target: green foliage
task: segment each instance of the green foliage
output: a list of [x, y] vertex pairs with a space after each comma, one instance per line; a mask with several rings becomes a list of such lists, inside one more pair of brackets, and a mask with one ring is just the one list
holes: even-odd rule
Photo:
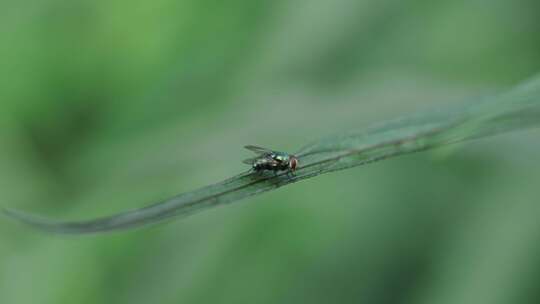
[[471, 103], [459, 108], [424, 114], [387, 123], [361, 131], [328, 137], [302, 148], [297, 154], [301, 165], [292, 178], [286, 173], [261, 175], [253, 172], [243, 173], [219, 183], [190, 192], [184, 193], [159, 203], [144, 208], [93, 220], [78, 222], [55, 222], [10, 209], [4, 209], [5, 214], [37, 228], [50, 232], [76, 234], [105, 232], [138, 227], [144, 225], [156, 223], [175, 216], [185, 216], [203, 209], [236, 201], [322, 174], [345, 169], [397, 156], [430, 149], [450, 144], [497, 134], [504, 132], [536, 126], [540, 124], [540, 79], [536, 79], [517, 87], [510, 92], [486, 98], [482, 101]]
[[[482, 123], [463, 124], [450, 138], [483, 127], [522, 128], [535, 121], [534, 111], [522, 112], [520, 121], [496, 113], [513, 109], [490, 107], [504, 98], [492, 95], [540, 72], [540, 40], [536, 38], [540, 23], [540, 2], [532, 0], [472, 1], [325, 0], [283, 1], [234, 0], [221, 3], [196, 0], [124, 1], [0, 0], [0, 205], [56, 219], [91, 219], [118, 213], [220, 181], [248, 169], [239, 160], [252, 155], [240, 147], [252, 143], [285, 151], [308, 153], [312, 146], [296, 151], [306, 143], [325, 144], [317, 139], [350, 130], [373, 131], [365, 126], [429, 109], [445, 110], [384, 125], [390, 132], [410, 123], [430, 127], [421, 119], [438, 122], [481, 103], [475, 96], [491, 96], [485, 103], [499, 119], [484, 118]], [[540, 262], [539, 258], [540, 128], [411, 154], [335, 174], [326, 174], [221, 208], [211, 208], [185, 220], [171, 221], [142, 229], [84, 237], [42, 234], [0, 214], [0, 303], [32, 304], [97, 303], [273, 303], [399, 303], [476, 304], [539, 303]], [[465, 108], [453, 106], [471, 96]]]

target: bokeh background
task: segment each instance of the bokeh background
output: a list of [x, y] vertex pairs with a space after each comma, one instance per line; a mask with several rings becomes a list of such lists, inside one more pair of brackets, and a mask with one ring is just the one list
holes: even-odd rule
[[[248, 169], [239, 161], [251, 155], [241, 147], [253, 143], [292, 152], [321, 137], [412, 113], [466, 101], [475, 103], [476, 97], [501, 91], [540, 72], [540, 2], [533, 0], [459, 0], [455, 1], [395, 0], [192, 1], [182, 0], [127, 1], [1, 0], [0, 9], [0, 205], [63, 219], [87, 219], [138, 207], [221, 180]], [[39, 233], [0, 216], [0, 303], [464, 303], [538, 303], [540, 299], [540, 144], [538, 131], [526, 131], [395, 159], [327, 175], [177, 221], [127, 232], [83, 237], [60, 237]]]

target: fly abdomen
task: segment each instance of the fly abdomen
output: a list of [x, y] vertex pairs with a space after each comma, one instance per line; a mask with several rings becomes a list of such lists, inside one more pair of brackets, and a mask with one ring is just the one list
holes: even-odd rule
[[270, 170], [275, 170], [275, 164], [271, 162], [267, 161], [266, 162], [263, 158], [262, 160], [258, 161], [253, 164], [253, 168], [255, 171]]
[[286, 170], [287, 168], [286, 164], [285, 164], [278, 162], [271, 158], [262, 158], [254, 163], [252, 167], [253, 167], [253, 170], [258, 171], [262, 171], [266, 170], [271, 171], [275, 171]]

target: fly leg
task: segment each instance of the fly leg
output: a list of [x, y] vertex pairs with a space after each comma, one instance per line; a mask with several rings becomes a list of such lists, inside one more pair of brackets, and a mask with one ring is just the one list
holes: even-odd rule
[[253, 175], [256, 179], [260, 179], [264, 177], [264, 173], [263, 170], [260, 170], [256, 168], [252, 167], [248, 172], [249, 174], [253, 174]]
[[293, 171], [289, 169], [287, 171], [287, 177], [290, 179], [294, 177], [295, 177], [295, 175]]

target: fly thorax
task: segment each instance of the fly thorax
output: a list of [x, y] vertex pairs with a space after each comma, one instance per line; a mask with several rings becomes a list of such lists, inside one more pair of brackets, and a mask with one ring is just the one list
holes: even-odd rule
[[280, 153], [278, 154], [276, 153], [273, 157], [275, 160], [280, 162], [281, 163], [288, 164], [289, 162], [289, 156], [285, 154]]

